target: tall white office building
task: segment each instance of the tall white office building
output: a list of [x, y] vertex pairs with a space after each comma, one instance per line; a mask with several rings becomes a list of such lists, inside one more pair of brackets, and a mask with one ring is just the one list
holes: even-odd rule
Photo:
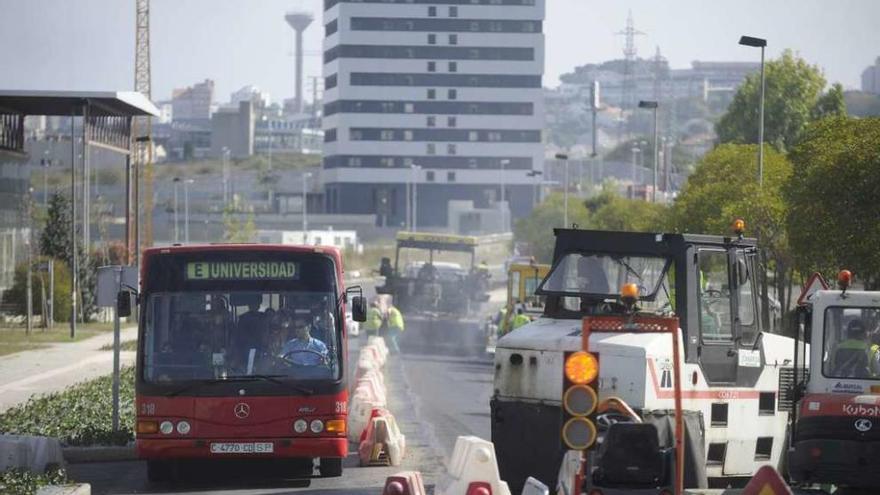
[[534, 190], [543, 169], [542, 129], [544, 125], [542, 83], [544, 60], [543, 22], [546, 0], [324, 0], [324, 73], [325, 81], [323, 126], [325, 134], [323, 174], [327, 212], [356, 214], [377, 213], [380, 225], [399, 226], [407, 225], [408, 184], [417, 183], [417, 226], [440, 227], [448, 225], [447, 208], [450, 200], [472, 200], [476, 208], [498, 208], [502, 185], [514, 219], [527, 214], [533, 206]]

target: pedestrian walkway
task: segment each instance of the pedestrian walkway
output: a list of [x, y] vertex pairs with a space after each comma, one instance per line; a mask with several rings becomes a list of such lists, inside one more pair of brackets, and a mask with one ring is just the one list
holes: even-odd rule
[[[17, 404], [28, 400], [32, 395], [49, 393], [62, 390], [76, 383], [112, 373], [113, 352], [99, 349], [113, 342], [113, 332], [108, 332], [97, 336], [77, 342], [52, 344], [48, 347], [36, 350], [24, 351], [0, 357], [0, 413]], [[137, 338], [137, 327], [128, 327], [121, 330], [121, 342]], [[122, 366], [133, 364], [135, 359], [135, 352], [121, 352], [121, 362]]]

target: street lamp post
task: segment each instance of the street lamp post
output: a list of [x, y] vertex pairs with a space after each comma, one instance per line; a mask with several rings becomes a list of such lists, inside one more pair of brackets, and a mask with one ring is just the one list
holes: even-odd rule
[[563, 153], [557, 153], [555, 156], [556, 159], [563, 161], [564, 165], [564, 179], [563, 183], [564, 193], [564, 217], [563, 228], [567, 228], [568, 224], [568, 194], [569, 178], [568, 159], [568, 155]]
[[510, 164], [510, 159], [502, 159], [500, 162], [500, 183], [501, 189], [499, 207], [500, 212], [501, 228], [500, 232], [503, 233], [507, 231], [506, 210], [505, 202], [506, 176], [506, 166]]
[[413, 164], [411, 168], [412, 196], [412, 217], [411, 224], [413, 232], [417, 232], [417, 207], [418, 203], [417, 194], [418, 177], [418, 173], [421, 169], [421, 166]]
[[659, 103], [656, 101], [647, 101], [643, 100], [639, 102], [639, 108], [648, 109], [653, 110], [653, 115], [654, 119], [653, 126], [653, 179], [652, 202], [656, 202], [656, 193], [658, 182], [657, 178], [658, 172], [658, 111]]
[[758, 144], [758, 174], [759, 186], [763, 187], [763, 157], [764, 111], [765, 89], [765, 50], [767, 43], [766, 39], [747, 36], [740, 36], [739, 44], [745, 46], [761, 48], [761, 58], [760, 75], [761, 81], [759, 111]]
[[229, 204], [229, 185], [230, 173], [228, 165], [229, 154], [229, 150], [227, 147], [223, 147], [221, 151], [222, 155], [222, 170], [223, 192], [223, 196], [224, 208]]
[[312, 176], [312, 173], [304, 173], [302, 176], [302, 222], [303, 240], [303, 244], [306, 244], [308, 239], [307, 228], [308, 230], [307, 205], [307, 183], [308, 179]]
[[173, 212], [174, 234], [174, 243], [180, 243], [179, 235], [178, 194], [178, 186], [181, 181], [180, 177], [173, 177]]
[[637, 175], [638, 155], [641, 151], [636, 145], [631, 149], [632, 155], [632, 163], [631, 180], [632, 184], [631, 189], [631, 199], [635, 199], [636, 191], [635, 192], [637, 181]]
[[187, 246], [190, 242], [189, 215], [189, 185], [194, 183], [194, 179], [188, 179], [184, 181], [184, 241]]
[[544, 172], [537, 170], [532, 170], [526, 174], [529, 177], [535, 178], [535, 183], [533, 187], [533, 196], [532, 206], [533, 210], [537, 205], [538, 203], [538, 189], [540, 180], [539, 178]]

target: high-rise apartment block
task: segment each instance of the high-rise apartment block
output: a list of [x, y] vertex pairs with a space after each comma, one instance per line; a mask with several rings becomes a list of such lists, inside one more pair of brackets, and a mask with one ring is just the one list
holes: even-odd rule
[[[472, 201], [475, 208], [502, 208], [501, 199], [510, 204], [513, 219], [528, 213], [533, 206], [534, 192], [543, 164], [542, 128], [544, 123], [542, 84], [544, 61], [544, 0], [363, 0], [359, 1], [325, 0], [324, 75], [325, 79], [323, 127], [325, 134], [323, 174], [327, 212], [336, 213], [376, 213], [380, 225], [405, 226], [410, 211], [417, 211], [417, 226], [447, 226], [450, 201]], [[406, 203], [410, 197], [417, 197], [417, 208]]]

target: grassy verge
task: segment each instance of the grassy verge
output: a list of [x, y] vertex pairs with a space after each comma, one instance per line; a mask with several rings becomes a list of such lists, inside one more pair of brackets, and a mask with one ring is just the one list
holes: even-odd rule
[[130, 367], [122, 369], [120, 391], [120, 431], [112, 431], [111, 419], [112, 403], [112, 377], [109, 375], [75, 385], [63, 391], [30, 399], [24, 404], [11, 408], [0, 416], [0, 431], [11, 434], [48, 436], [58, 438], [63, 444], [74, 446], [99, 445], [124, 445], [133, 439], [133, 427], [135, 419], [134, 396], [134, 368]]
[[112, 330], [112, 323], [90, 323], [77, 326], [77, 336], [72, 340], [69, 335], [70, 330], [68, 325], [64, 323], [56, 323], [52, 329], [33, 328], [29, 336], [25, 332], [25, 328], [21, 326], [8, 326], [0, 327], [0, 356], [22, 351], [43, 348], [52, 343], [80, 341]]
[[[137, 351], [137, 339], [130, 339], [132, 340], [127, 340], [120, 343], [120, 349], [122, 352], [129, 351]], [[112, 342], [111, 344], [107, 344], [101, 347], [100, 350], [105, 351], [112, 351], [113, 347]]]
[[32, 473], [28, 471], [20, 469], [13, 469], [0, 473], [0, 493], [7, 495], [32, 495], [36, 493], [39, 488], [44, 486], [65, 484], [68, 480], [64, 469], [52, 469], [43, 474]]

